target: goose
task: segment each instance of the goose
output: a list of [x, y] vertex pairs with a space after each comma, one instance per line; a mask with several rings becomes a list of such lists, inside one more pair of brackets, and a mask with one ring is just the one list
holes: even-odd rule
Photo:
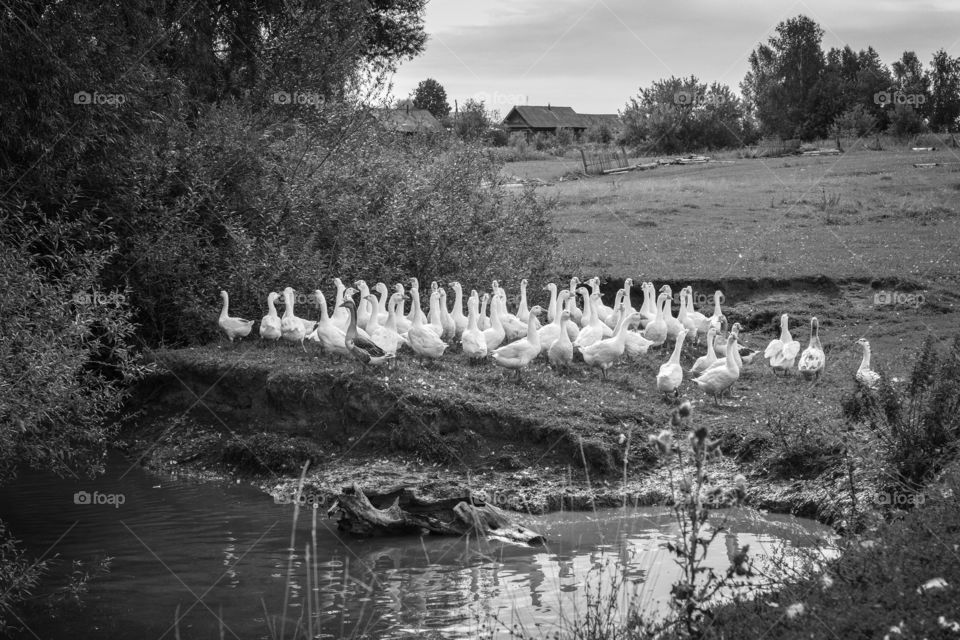
[[357, 310], [352, 298], [344, 301], [344, 306], [350, 315], [350, 322], [345, 337], [345, 345], [350, 354], [364, 365], [381, 365], [395, 357], [394, 354], [388, 354], [372, 341], [357, 335]]
[[281, 318], [281, 337], [286, 340], [292, 342], [299, 342], [305, 353], [304, 340], [308, 334], [314, 331], [317, 323], [309, 322], [294, 315], [294, 290], [290, 287], [286, 287], [283, 291], [283, 295], [285, 306], [284, 312]]
[[[716, 290], [714, 294], [714, 309], [713, 314], [709, 317], [704, 318], [699, 327], [699, 331], [705, 334], [712, 327], [719, 330], [724, 319], [721, 307], [723, 299], [723, 294], [721, 290]], [[715, 344], [715, 349], [719, 355], [723, 355], [717, 348]], [[723, 345], [725, 349], [726, 344], [724, 341]]]
[[548, 323], [552, 323], [556, 321], [560, 314], [558, 310], [558, 286], [554, 283], [549, 283], [542, 289], [545, 291], [549, 291], [550, 295], [547, 311], [547, 317]]
[[223, 303], [218, 322], [219, 327], [227, 337], [232, 344], [235, 339], [241, 339], [249, 335], [255, 322], [252, 320], [247, 320], [237, 317], [229, 317], [229, 294], [224, 290], [220, 290], [220, 296]]
[[498, 348], [492, 352], [491, 356], [495, 365], [508, 369], [515, 370], [518, 382], [521, 377], [521, 370], [527, 367], [540, 352], [541, 347], [535, 321], [535, 313], [531, 311], [528, 317], [527, 333], [524, 338]]
[[487, 348], [487, 344], [483, 334], [478, 325], [478, 301], [477, 297], [471, 296], [468, 300], [468, 322], [467, 327], [462, 333], [460, 340], [461, 347], [464, 354], [472, 361], [480, 360], [486, 357], [488, 352]]
[[[579, 350], [603, 339], [612, 336], [612, 331], [602, 323], [599, 317], [593, 313], [593, 303], [598, 294], [592, 294], [587, 298], [588, 302], [590, 324], [586, 327], [582, 328], [573, 344]], [[611, 333], [609, 336], [605, 335], [604, 328]], [[587, 289], [581, 289], [585, 294]]]
[[[640, 311], [632, 307], [632, 299], [633, 279], [628, 277], [624, 280], [624, 285], [622, 290], [623, 294], [623, 300], [625, 304], [624, 315], [629, 316]], [[630, 330], [640, 326], [640, 322], [636, 322], [627, 327]], [[641, 314], [641, 321], [643, 320], [643, 316]]]
[[447, 299], [445, 289], [441, 288], [439, 291], [439, 315], [443, 330], [441, 337], [446, 340], [452, 340], [456, 338], [457, 332], [457, 327], [455, 322], [447, 307]]
[[574, 324], [582, 327], [582, 318], [583, 312], [576, 305], [576, 295], [578, 290], [577, 286], [580, 284], [580, 280], [575, 276], [571, 278], [569, 286], [570, 299], [574, 300], [574, 305], [571, 312], [571, 320]]
[[672, 393], [675, 397], [679, 397], [679, 388], [683, 378], [683, 370], [679, 363], [682, 346], [687, 330], [681, 329], [676, 338], [673, 352], [669, 360], [660, 367], [656, 380], [657, 388], [661, 393], [668, 394]]
[[488, 293], [484, 293], [481, 299], [481, 304], [478, 319], [478, 326], [481, 330], [485, 331], [491, 327], [491, 318], [487, 314], [487, 308], [490, 297]]
[[394, 295], [400, 295], [397, 303], [396, 322], [397, 331], [402, 337], [406, 335], [413, 323], [408, 319], [404, 313], [404, 309], [405, 301], [408, 297], [405, 292], [402, 284], [398, 283], [394, 285]]
[[879, 386], [881, 378], [879, 374], [870, 368], [871, 350], [869, 342], [865, 338], [861, 338], [856, 342], [862, 347], [863, 355], [861, 363], [855, 375], [855, 379], [866, 388], [875, 391]]
[[528, 321], [530, 311], [528, 307], [527, 292], [528, 279], [521, 279], [520, 284], [520, 298], [516, 315], [518, 319], [525, 323]]
[[[631, 360], [636, 360], [642, 355], [646, 354], [649, 348], [653, 343], [649, 340], [645, 338], [638, 332], [628, 328], [625, 333], [625, 353]], [[635, 317], [639, 312], [634, 312]], [[626, 319], [631, 316], [625, 316]]]
[[805, 379], [809, 380], [814, 377], [818, 382], [825, 366], [825, 354], [819, 338], [819, 323], [817, 317], [812, 317], [810, 323], [810, 337], [808, 347], [801, 353], [798, 365], [798, 369]]
[[782, 314], [780, 319], [781, 329], [780, 338], [772, 340], [765, 349], [764, 353], [764, 357], [768, 362], [771, 368], [774, 372], [779, 371], [788, 372], [793, 366], [795, 360], [800, 348], [800, 344], [792, 338], [788, 328], [788, 314]]
[[[570, 320], [566, 324], [566, 331], [571, 342], [575, 341], [579, 334], [580, 329], [578, 325], [572, 320], [574, 311], [576, 307], [574, 298], [569, 296], [569, 290], [564, 292], [565, 304], [565, 309], [571, 312]], [[558, 306], [558, 312], [562, 308]]]
[[687, 305], [686, 314], [688, 319], [695, 323], [699, 340], [699, 335], [706, 335], [710, 328], [710, 324], [707, 317], [702, 313], [695, 310], [694, 305], [694, 298], [692, 286], [686, 286], [686, 293]]
[[619, 325], [621, 320], [625, 315], [625, 305], [623, 301], [625, 296], [623, 289], [617, 291], [613, 307], [613, 311], [602, 321], [606, 326], [612, 330], [615, 336], [616, 329]]
[[639, 321], [639, 314], [634, 314], [630, 316], [625, 316], [623, 321], [619, 323], [617, 331], [613, 337], [601, 340], [581, 349], [582, 356], [586, 364], [590, 366], [599, 367], [601, 371], [602, 379], [606, 380], [606, 370], [618, 361], [625, 352], [626, 338], [626, 330], [630, 322]]
[[593, 313], [598, 316], [602, 323], [609, 316], [613, 311], [613, 309], [602, 302], [602, 293], [600, 289], [600, 277], [592, 277], [588, 283], [592, 290], [592, 295], [596, 294], [596, 299], [591, 301], [591, 305], [593, 309]]
[[355, 307], [356, 320], [359, 326], [365, 329], [370, 320], [371, 315], [376, 315], [377, 309], [377, 305], [371, 306], [367, 298], [370, 294], [370, 290], [365, 280], [359, 279], [354, 284], [360, 294], [360, 301]]
[[641, 335], [651, 342], [651, 346], [660, 346], [664, 344], [667, 338], [667, 326], [663, 312], [663, 308], [669, 299], [669, 295], [665, 292], [659, 295], [656, 302], [656, 314], [653, 320], [647, 324]]
[[718, 361], [714, 347], [714, 341], [717, 331], [711, 328], [708, 332], [707, 337], [707, 353], [696, 360], [689, 372], [692, 374], [697, 374], [704, 371]]
[[721, 366], [710, 367], [699, 376], [692, 381], [704, 391], [713, 395], [715, 402], [719, 407], [718, 396], [733, 385], [739, 377], [740, 369], [737, 359], [737, 338], [732, 333], [727, 339], [727, 354]]
[[659, 309], [659, 305], [657, 301], [657, 296], [655, 288], [653, 284], [649, 282], [642, 282], [641, 289], [644, 295], [644, 300], [641, 305], [640, 312], [643, 317], [641, 324], [644, 328], [657, 317]]
[[[566, 369], [570, 365], [573, 359], [573, 345], [570, 339], [567, 327], [572, 324], [570, 319], [572, 315], [568, 309], [564, 309], [560, 314], [558, 318], [560, 327], [557, 339], [551, 344], [547, 350], [547, 354], [548, 360], [553, 367]], [[568, 294], [568, 291], [562, 292]]]
[[453, 288], [455, 295], [453, 309], [451, 316], [454, 322], [456, 328], [455, 335], [456, 339], [461, 339], [463, 331], [468, 327], [468, 318], [463, 313], [463, 289], [461, 283], [454, 281], [449, 285]]
[[740, 343], [740, 332], [742, 329], [741, 323], [734, 323], [729, 332], [737, 338], [737, 346], [738, 350], [737, 354], [738, 360], [738, 366], [742, 369], [747, 365], [751, 364], [755, 357], [759, 352], [749, 348]]
[[667, 294], [667, 300], [663, 307], [663, 319], [666, 324], [667, 330], [667, 339], [675, 339], [684, 326], [672, 314], [672, 305], [673, 297], [672, 288], [668, 285], [664, 285], [659, 291]]
[[[504, 342], [505, 338], [505, 331], [500, 319], [500, 297], [494, 296], [490, 303], [490, 326], [482, 331], [488, 352], [492, 352]], [[488, 294], [484, 294], [485, 300]]]
[[322, 292], [318, 289], [313, 292], [315, 302], [319, 306], [320, 320], [313, 331], [307, 336], [309, 340], [320, 342], [322, 349], [326, 352], [342, 357], [352, 355], [346, 345], [346, 332], [335, 325], [328, 315], [326, 301]]
[[[554, 320], [548, 324], [541, 327], [538, 331], [541, 344], [541, 353], [546, 355], [553, 342], [560, 338], [560, 332], [567, 333], [566, 328], [561, 321], [562, 312], [554, 314]], [[569, 292], [564, 289], [556, 298], [556, 306], [558, 309], [562, 307], [569, 296]]]
[[[424, 323], [424, 315], [421, 311], [414, 314], [414, 320], [407, 334], [409, 345], [420, 358], [439, 358], [448, 346], [434, 329]], [[411, 287], [411, 292], [413, 299], [413, 306], [415, 310], [420, 310], [419, 289]]]
[[333, 281], [336, 291], [334, 309], [330, 320], [339, 328], [345, 332], [349, 323], [349, 313], [346, 309], [342, 307], [346, 288], [339, 277], [334, 277]]
[[377, 314], [378, 324], [382, 326], [386, 323], [389, 315], [388, 304], [391, 295], [387, 286], [382, 282], [378, 282], [374, 288], [380, 296], [377, 302]]
[[[405, 317], [409, 324], [408, 327], [412, 325], [416, 317], [420, 310], [418, 305], [411, 304], [411, 307], [408, 313]], [[410, 292], [411, 300], [414, 300], [414, 291], [418, 292], [415, 300], [419, 300], [419, 280], [415, 277], [410, 277]]]
[[[699, 343], [699, 328], [700, 324], [692, 314], [692, 288], [688, 287], [684, 287], [680, 292], [680, 310], [678, 316], [678, 320], [683, 327], [688, 330], [688, 335], [692, 337], [694, 343]], [[704, 319], [703, 314], [698, 314]]]
[[433, 330], [442, 340], [445, 332], [440, 315], [440, 294], [438, 289], [432, 289], [429, 299], [429, 307], [428, 324], [424, 325]]
[[275, 307], [275, 301], [279, 298], [279, 294], [275, 292], [270, 292], [267, 299], [268, 313], [261, 320], [259, 331], [260, 336], [262, 340], [278, 341], [282, 334], [281, 321]]
[[[403, 301], [403, 296], [397, 292], [391, 295], [388, 306], [388, 316], [385, 324], [379, 326], [371, 335], [371, 339], [384, 353], [395, 355], [399, 346], [407, 342], [405, 338], [398, 332], [397, 327], [398, 309]], [[399, 312], [402, 313], [402, 307]]]
[[714, 340], [714, 349], [717, 356], [722, 359], [726, 356], [726, 339], [729, 335], [728, 326], [728, 321], [725, 316], [721, 315], [720, 320], [720, 325], [716, 332]]
[[[507, 313], [506, 308], [505, 298], [499, 295], [494, 297], [498, 302], [499, 314], [499, 318], [505, 333], [505, 341], [509, 343], [517, 340], [526, 336], [528, 328], [528, 322], [523, 322], [514, 314]], [[539, 329], [539, 324], [535, 321], [534, 326]]]

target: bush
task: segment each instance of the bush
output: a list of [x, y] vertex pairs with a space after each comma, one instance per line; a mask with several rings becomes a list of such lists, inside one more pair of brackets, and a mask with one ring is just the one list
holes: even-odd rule
[[874, 133], [878, 130], [878, 120], [873, 114], [869, 113], [862, 104], [855, 104], [853, 107], [849, 108], [835, 118], [833, 125], [833, 135], [862, 137]]

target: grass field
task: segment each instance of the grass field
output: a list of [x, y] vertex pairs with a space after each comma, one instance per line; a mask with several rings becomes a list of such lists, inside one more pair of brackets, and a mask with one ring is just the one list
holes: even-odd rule
[[[703, 165], [669, 166], [617, 175], [558, 181], [539, 189], [542, 195], [557, 198], [556, 226], [561, 236], [564, 257], [574, 271], [640, 279], [705, 279], [814, 276], [824, 275], [837, 279], [907, 278], [925, 286], [952, 279], [960, 273], [960, 149], [947, 149], [930, 152], [857, 150], [836, 156], [722, 160]], [[568, 158], [507, 164], [504, 173], [547, 180], [575, 171], [579, 163]], [[914, 168], [916, 162], [952, 162], [957, 164], [928, 168]]]

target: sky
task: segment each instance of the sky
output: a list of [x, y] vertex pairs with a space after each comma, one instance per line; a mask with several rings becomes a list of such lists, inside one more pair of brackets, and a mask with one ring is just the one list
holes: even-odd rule
[[450, 105], [470, 98], [484, 99], [487, 106], [504, 116], [514, 104], [571, 106], [580, 113], [617, 113], [638, 90], [663, 77], [696, 75], [702, 83], [721, 82], [739, 94], [739, 84], [748, 70], [748, 56], [758, 43], [767, 41], [781, 21], [803, 14], [817, 21], [824, 31], [822, 49], [847, 45], [858, 51], [872, 45], [888, 66], [906, 50], [914, 50], [926, 66], [937, 49], [944, 48], [954, 57], [960, 56], [960, 0], [744, 0], [732, 3], [713, 0], [484, 0], [428, 0], [424, 23], [429, 38], [423, 54], [401, 65], [393, 80], [393, 97], [407, 97], [422, 79], [433, 77], [445, 87]]

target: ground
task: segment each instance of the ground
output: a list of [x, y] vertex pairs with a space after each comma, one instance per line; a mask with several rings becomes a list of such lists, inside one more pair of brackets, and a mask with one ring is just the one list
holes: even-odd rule
[[[685, 380], [682, 397], [693, 399], [699, 421], [708, 425], [734, 463], [758, 479], [755, 503], [817, 515], [813, 496], [825, 489], [806, 486], [784, 499], [793, 480], [811, 481], [834, 452], [825, 434], [788, 443], [790, 429], [840, 429], [839, 400], [856, 389], [853, 377], [861, 356], [855, 340], [864, 336], [872, 342], [873, 366], [902, 381], [920, 344], [928, 334], [939, 340], [951, 339], [958, 321], [957, 256], [960, 174], [954, 165], [917, 170], [913, 161], [950, 161], [952, 150], [923, 155], [904, 151], [859, 151], [840, 156], [729, 160], [708, 165], [670, 166], [613, 176], [558, 180], [571, 171], [566, 160], [508, 164], [505, 170], [522, 177], [530, 170], [548, 180], [538, 190], [557, 199], [556, 218], [565, 266], [582, 275], [602, 274], [608, 303], [626, 276], [674, 286], [693, 285], [699, 302], [722, 288], [726, 317], [743, 324], [746, 345], [760, 350], [779, 333], [779, 314], [789, 313], [792, 334], [806, 346], [810, 317], [818, 316], [828, 364], [822, 381], [812, 385], [794, 375], [779, 378], [759, 363], [748, 366], [732, 397], [720, 407]], [[611, 370], [608, 382], [581, 362], [568, 372], [557, 372], [538, 361], [518, 381], [490, 364], [472, 366], [453, 348], [441, 360], [423, 365], [407, 351], [389, 368], [371, 369], [294, 349], [220, 345], [154, 354], [158, 363], [172, 370], [167, 388], [165, 420], [185, 414], [197, 430], [212, 429], [224, 437], [274, 430], [322, 443], [323, 459], [312, 461], [312, 487], [333, 493], [348, 480], [384, 486], [406, 482], [440, 494], [468, 488], [494, 494], [498, 503], [525, 511], [617, 503], [624, 497], [656, 502], [667, 490], [650, 471], [658, 464], [646, 437], [665, 426], [674, 404], [658, 395], [653, 384], [658, 367], [669, 357], [669, 346]], [[254, 464], [276, 492], [289, 485], [298, 465]], [[223, 460], [194, 450], [185, 457], [216, 470]], [[685, 370], [703, 351], [702, 345], [685, 345], [682, 360]], [[532, 303], [545, 283], [531, 283]], [[144, 446], [156, 434], [135, 432]], [[503, 274], [508, 287], [523, 274]], [[640, 293], [635, 287], [633, 305], [639, 307]], [[698, 303], [708, 315], [713, 304]]]

